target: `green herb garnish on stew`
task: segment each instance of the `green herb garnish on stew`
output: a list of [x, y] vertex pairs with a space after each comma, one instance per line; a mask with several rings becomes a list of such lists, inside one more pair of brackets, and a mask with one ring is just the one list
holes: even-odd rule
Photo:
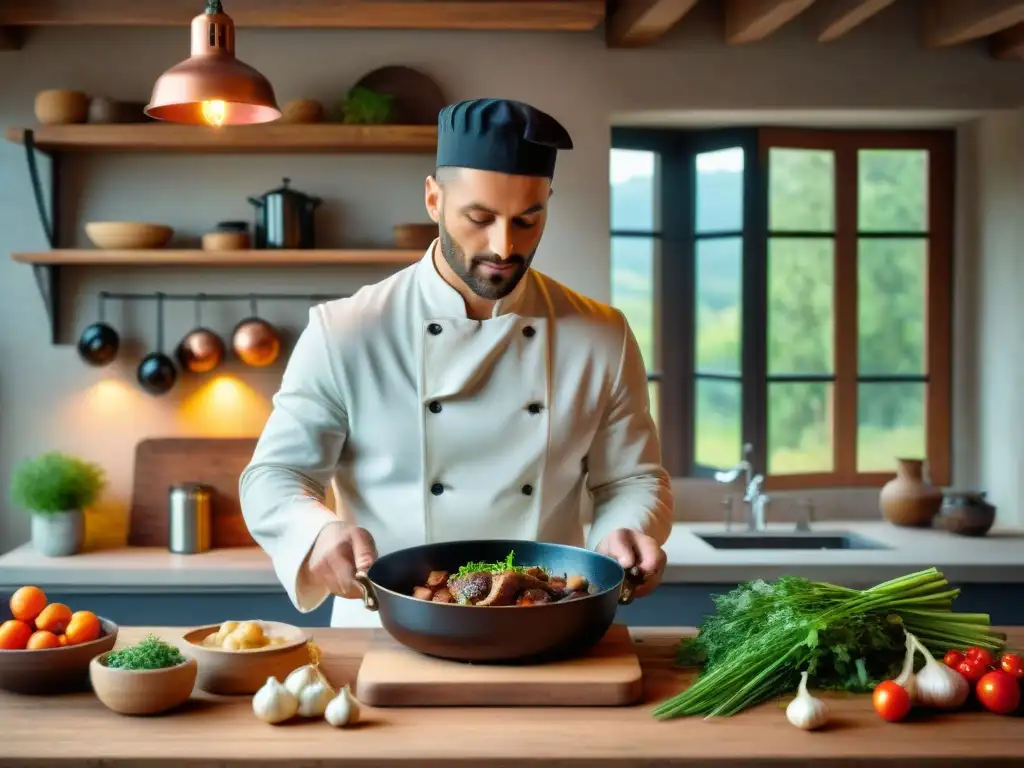
[[531, 568], [537, 568], [546, 573], [545, 569], [539, 566], [520, 566], [514, 565], [514, 551], [510, 551], [504, 561], [488, 563], [486, 562], [469, 562], [460, 567], [454, 578], [462, 578], [472, 573], [480, 572], [495, 573], [500, 573], [506, 571], [524, 572]]
[[147, 638], [136, 644], [114, 651], [107, 656], [106, 663], [108, 667], [130, 670], [148, 670], [168, 668], [181, 664], [186, 660], [184, 656], [178, 648], [151, 634]]

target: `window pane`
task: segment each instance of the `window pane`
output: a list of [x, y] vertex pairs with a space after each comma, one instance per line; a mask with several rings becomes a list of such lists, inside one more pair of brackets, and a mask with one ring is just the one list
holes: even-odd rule
[[697, 233], [718, 232], [734, 232], [742, 230], [743, 216], [743, 186], [744, 150], [738, 147], [698, 154], [695, 159], [696, 177], [696, 208], [695, 225]]
[[831, 374], [833, 370], [833, 303], [834, 277], [833, 242], [831, 238], [770, 238], [768, 250], [768, 280], [767, 357], [769, 374]]
[[782, 148], [772, 148], [769, 152], [769, 230], [775, 231], [830, 232], [834, 230], [834, 156], [831, 150], [813, 150]]
[[739, 374], [741, 369], [742, 267], [742, 238], [733, 237], [699, 239], [696, 243], [696, 363], [697, 371], [704, 372]]
[[656, 427], [660, 430], [660, 382], [656, 381], [648, 381], [648, 392], [650, 404], [650, 412]]
[[649, 237], [613, 237], [611, 243], [611, 266], [612, 270], [611, 293], [612, 304], [624, 313], [637, 340], [648, 370], [655, 370], [658, 362], [655, 353], [655, 261], [657, 241]]
[[873, 149], [858, 151], [858, 229], [868, 232], [925, 232], [928, 228], [928, 154], [927, 150], [887, 149]]
[[860, 375], [925, 374], [925, 361], [927, 269], [927, 239], [899, 239], [867, 238], [858, 242], [858, 366]]
[[741, 459], [741, 441], [742, 389], [740, 381], [728, 381], [697, 378], [696, 383], [694, 457], [696, 464], [718, 468], [734, 467]]
[[767, 409], [768, 472], [772, 474], [795, 474], [833, 471], [832, 409], [833, 385], [827, 382], [773, 382], [768, 385]]
[[610, 157], [611, 213], [611, 229], [622, 231], [657, 231], [658, 216], [657, 173], [658, 157], [655, 152], [636, 150], [612, 149]]
[[860, 383], [858, 387], [858, 413], [857, 470], [863, 472], [880, 471], [884, 472], [895, 471], [897, 458], [926, 458], [925, 402], [926, 384], [919, 382], [899, 382], [895, 383]]

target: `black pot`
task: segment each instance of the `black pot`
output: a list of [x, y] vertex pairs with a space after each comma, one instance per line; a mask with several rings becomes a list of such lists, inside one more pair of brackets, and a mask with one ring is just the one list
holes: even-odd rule
[[[635, 572], [627, 573], [616, 560], [589, 550], [565, 545], [517, 540], [479, 540], [435, 543], [401, 550], [380, 557], [366, 573], [356, 573], [367, 609], [379, 612], [383, 628], [401, 644], [426, 655], [460, 661], [533, 663], [580, 655], [598, 642], [613, 624], [618, 605], [630, 603], [639, 580]], [[516, 565], [539, 565], [552, 573], [584, 576], [593, 586], [591, 595], [569, 601], [518, 607], [487, 607], [431, 602], [412, 597], [413, 587], [424, 584], [431, 570], [457, 571], [464, 563], [503, 561], [512, 550]]]
[[282, 187], [268, 192], [258, 198], [249, 198], [249, 202], [256, 207], [255, 245], [256, 249], [315, 249], [315, 211], [322, 201], [320, 199], [289, 188], [290, 179], [284, 178]]
[[78, 354], [82, 360], [93, 366], [105, 366], [112, 362], [118, 354], [120, 341], [118, 333], [109, 325], [104, 322], [96, 322], [85, 328], [80, 337], [77, 346]]

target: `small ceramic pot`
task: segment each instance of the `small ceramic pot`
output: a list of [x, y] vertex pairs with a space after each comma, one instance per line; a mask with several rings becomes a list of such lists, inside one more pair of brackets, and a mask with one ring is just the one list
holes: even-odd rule
[[84, 514], [80, 509], [52, 513], [34, 513], [31, 517], [31, 539], [33, 547], [41, 554], [48, 557], [60, 557], [74, 555], [80, 551], [84, 542]]
[[986, 500], [986, 492], [976, 491], [950, 491], [945, 494], [939, 514], [935, 519], [935, 526], [954, 534], [969, 536], [983, 536], [989, 531], [995, 522], [996, 508]]

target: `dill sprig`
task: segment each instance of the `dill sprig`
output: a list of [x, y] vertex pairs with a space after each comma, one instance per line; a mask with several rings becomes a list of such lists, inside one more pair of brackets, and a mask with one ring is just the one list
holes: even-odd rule
[[105, 662], [108, 667], [130, 670], [148, 670], [168, 668], [183, 663], [186, 659], [178, 648], [149, 633], [147, 638], [132, 646], [126, 647], [110, 653]]
[[469, 574], [478, 572], [497, 573], [508, 571], [524, 572], [530, 568], [539, 568], [546, 573], [544, 568], [537, 566], [519, 566], [514, 564], [514, 551], [510, 551], [504, 560], [499, 562], [469, 562], [461, 566], [455, 576], [456, 579], [463, 578]]

